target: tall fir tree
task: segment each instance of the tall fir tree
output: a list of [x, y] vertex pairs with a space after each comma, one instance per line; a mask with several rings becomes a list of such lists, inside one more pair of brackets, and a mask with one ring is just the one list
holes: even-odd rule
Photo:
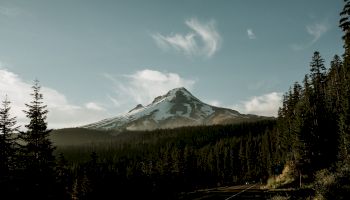
[[33, 87], [32, 85], [33, 93], [30, 95], [34, 98], [29, 104], [25, 104], [28, 109], [24, 111], [30, 123], [24, 126], [28, 129], [20, 135], [24, 142], [23, 151], [24, 154], [25, 176], [28, 192], [33, 195], [37, 199], [49, 199], [53, 198], [55, 175], [54, 169], [55, 165], [55, 158], [53, 154], [54, 148], [49, 138], [49, 134], [52, 130], [47, 129], [47, 112], [48, 114], [47, 106], [43, 102], [43, 96], [40, 92], [41, 87], [38, 80], [35, 80]]
[[339, 27], [343, 30], [344, 34], [343, 36], [345, 52], [344, 55], [346, 59], [349, 59], [350, 51], [350, 13], [350, 1], [348, 0], [344, 0], [344, 5], [343, 9], [340, 13], [341, 18], [339, 22]]
[[315, 51], [310, 64], [310, 69], [311, 73], [310, 75], [312, 84], [316, 94], [317, 98], [323, 98], [318, 96], [318, 95], [322, 95], [324, 92], [325, 81], [326, 75], [326, 68], [324, 64], [324, 60], [318, 51]]
[[344, 6], [342, 11], [340, 14], [341, 18], [339, 22], [339, 26], [344, 32], [343, 38], [344, 42], [344, 47], [345, 51], [343, 55], [343, 78], [342, 83], [341, 106], [341, 111], [339, 118], [339, 134], [340, 140], [339, 160], [347, 160], [350, 162], [350, 130], [350, 0], [344, 0]]
[[11, 117], [10, 112], [11, 107], [10, 106], [10, 102], [6, 96], [2, 103], [2, 107], [0, 109], [0, 187], [2, 191], [1, 193], [4, 194], [11, 192], [13, 188], [12, 186], [14, 178], [14, 172], [16, 168], [16, 151], [18, 147], [17, 144], [15, 134], [18, 132], [19, 126], [16, 125], [16, 117]]
[[[310, 64], [310, 68], [311, 74], [310, 73], [312, 89], [310, 101], [311, 109], [311, 114], [313, 121], [311, 125], [311, 131], [313, 135], [314, 143], [311, 150], [312, 156], [312, 161], [314, 169], [318, 169], [329, 166], [333, 162], [336, 157], [337, 151], [337, 141], [338, 135], [336, 131], [336, 126], [337, 122], [332, 117], [332, 113], [331, 109], [327, 105], [327, 96], [326, 92], [327, 82], [327, 77], [326, 69], [324, 65], [324, 60], [321, 56], [319, 52], [316, 51], [313, 56]], [[330, 148], [326, 150], [322, 147], [326, 146], [326, 144]]]
[[341, 111], [340, 103], [341, 103], [340, 99], [341, 97], [343, 80], [345, 80], [345, 77], [342, 59], [337, 55], [336, 54], [330, 64], [330, 68], [327, 77], [326, 99], [328, 108], [338, 116], [338, 115]]

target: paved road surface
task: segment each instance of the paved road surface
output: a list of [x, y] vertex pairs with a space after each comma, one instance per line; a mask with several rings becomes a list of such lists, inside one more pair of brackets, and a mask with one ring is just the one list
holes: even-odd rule
[[259, 188], [263, 185], [257, 184], [249, 184], [245, 185], [240, 185], [228, 187], [221, 187], [213, 189], [203, 190], [195, 191], [197, 192], [188, 193], [181, 198], [181, 199], [186, 200], [220, 200], [231, 200], [262, 199], [266, 199], [270, 198], [271, 194], [267, 193], [266, 190], [261, 189]]

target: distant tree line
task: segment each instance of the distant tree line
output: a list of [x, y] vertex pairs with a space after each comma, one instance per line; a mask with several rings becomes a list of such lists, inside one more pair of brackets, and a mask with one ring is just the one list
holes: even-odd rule
[[[253, 123], [247, 123], [232, 125], [189, 127], [148, 132], [127, 132], [114, 137], [123, 138], [125, 134], [137, 134], [137, 136], [120, 143], [117, 139], [112, 142], [105, 141], [100, 143], [77, 146], [64, 146], [58, 147], [58, 151], [64, 155], [66, 160], [59, 163], [65, 163], [59, 167], [65, 170], [66, 183], [69, 188], [67, 192], [71, 195], [78, 195], [82, 199], [94, 199], [101, 196], [126, 195], [133, 199], [139, 197], [148, 197], [154, 199], [176, 199], [180, 192], [192, 191], [196, 189], [238, 184], [242, 184], [246, 181], [253, 182], [264, 182], [270, 175], [279, 174], [283, 167], [276, 149], [277, 139], [275, 128], [276, 120], [267, 120]], [[85, 157], [91, 153], [90, 159]]]

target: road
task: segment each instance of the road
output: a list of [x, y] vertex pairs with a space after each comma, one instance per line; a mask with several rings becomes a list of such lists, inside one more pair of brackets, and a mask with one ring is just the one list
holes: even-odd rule
[[185, 193], [181, 195], [176, 199], [187, 200], [257, 200], [270, 199], [275, 196], [287, 196], [292, 198], [297, 196], [297, 199], [306, 199], [310, 198], [315, 195], [315, 191], [311, 188], [297, 189], [293, 188], [275, 189], [262, 189], [264, 185], [260, 184], [248, 184], [246, 185], [239, 185], [227, 187], [221, 187], [209, 189], [198, 190], [193, 192]]
[[221, 200], [231, 200], [262, 199], [266, 199], [268, 198], [272, 195], [268, 193], [267, 194], [266, 190], [262, 189], [261, 188], [262, 185], [258, 184], [249, 184], [245, 185], [240, 185], [228, 187], [221, 187], [213, 189], [201, 190], [194, 192], [188, 193], [181, 198], [179, 199], [188, 200]]

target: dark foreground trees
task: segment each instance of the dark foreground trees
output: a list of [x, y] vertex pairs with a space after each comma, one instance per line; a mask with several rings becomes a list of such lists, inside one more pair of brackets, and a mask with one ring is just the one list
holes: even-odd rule
[[48, 111], [42, 101], [43, 97], [40, 91], [40, 86], [38, 81], [34, 82], [32, 95], [33, 99], [27, 106], [25, 113], [30, 122], [25, 126], [28, 130], [19, 132], [19, 128], [16, 124], [16, 118], [10, 116], [10, 103], [6, 97], [0, 109], [0, 184], [1, 198], [8, 199], [22, 199], [26, 198], [35, 199], [53, 199], [57, 197], [55, 184], [56, 180], [55, 163], [55, 158], [53, 154], [54, 148], [49, 138], [50, 130], [47, 129], [46, 115]]
[[[35, 81], [32, 94], [32, 101], [26, 105], [28, 109], [24, 111], [29, 120], [25, 131], [19, 131], [16, 125], [16, 119], [9, 115], [9, 103], [6, 99], [0, 112], [0, 127], [2, 132], [0, 144], [2, 148], [1, 155], [1, 193], [5, 199], [104, 199], [114, 196], [129, 195], [130, 199], [138, 197], [149, 197], [155, 199], [161, 199], [176, 198], [178, 193], [195, 189], [231, 184], [239, 184], [246, 180], [253, 181], [258, 181], [262, 178], [266, 178], [275, 172], [277, 157], [275, 153], [277, 148], [276, 135], [274, 131], [275, 121], [262, 121], [254, 123], [235, 125], [179, 128], [172, 130], [158, 130], [151, 132], [128, 132], [115, 136], [115, 141], [105, 140], [100, 143], [65, 148], [61, 147], [56, 151], [64, 153], [59, 155], [56, 162], [54, 154], [55, 148], [49, 138], [50, 132], [47, 128], [47, 108], [43, 101], [43, 95], [41, 94], [39, 82]], [[81, 159], [87, 155], [92, 155], [87, 159]]]
[[31, 93], [32, 99], [30, 103], [26, 104], [27, 110], [24, 111], [30, 122], [24, 126], [28, 129], [19, 135], [24, 144], [21, 149], [23, 161], [22, 164], [24, 171], [24, 186], [28, 196], [28, 194], [37, 199], [49, 199], [54, 197], [54, 192], [53, 192], [55, 180], [55, 173], [54, 169], [55, 165], [55, 158], [53, 154], [54, 148], [49, 138], [49, 133], [52, 131], [47, 129], [47, 122], [46, 122], [48, 110], [46, 105], [42, 103], [43, 96], [40, 90], [41, 88], [37, 79], [32, 87], [34, 93]]
[[[344, 10], [341, 13], [340, 28], [345, 32], [343, 37], [345, 50], [342, 60], [339, 56], [335, 55], [327, 71], [324, 65], [324, 61], [319, 52], [315, 52], [310, 63], [310, 74], [306, 75], [302, 87], [298, 90], [290, 90], [284, 97], [283, 106], [280, 110], [278, 120], [279, 137], [284, 139], [280, 140], [283, 148], [292, 152], [286, 159], [295, 163], [296, 170], [305, 181], [311, 183], [314, 181], [314, 187], [320, 199], [324, 198], [329, 199], [341, 199], [350, 194], [349, 185], [350, 175], [350, 68], [350, 23], [349, 19], [350, 15], [350, 1], [345, 0]], [[293, 138], [289, 142], [288, 138]]]
[[6, 96], [1, 106], [0, 111], [0, 188], [4, 191], [10, 191], [15, 184], [15, 174], [16, 164], [18, 157], [17, 153], [18, 147], [14, 134], [18, 131], [18, 127], [16, 124], [16, 117], [11, 117], [10, 112], [10, 102]]
[[269, 120], [235, 125], [226, 125], [195, 127], [187, 127], [175, 129], [138, 132], [125, 132], [104, 141], [73, 146], [58, 146], [57, 151], [64, 153], [68, 162], [64, 168], [68, 170], [68, 190], [72, 197], [79, 199], [90, 199], [107, 198], [114, 195], [126, 196], [130, 199], [144, 198], [157, 199], [176, 199], [181, 192], [187, 192], [202, 188], [206, 188], [236, 184], [241, 184], [246, 181], [253, 182], [266, 181], [269, 176], [280, 173], [283, 166], [279, 161], [280, 155], [277, 155], [277, 139], [275, 129], [276, 120]]

